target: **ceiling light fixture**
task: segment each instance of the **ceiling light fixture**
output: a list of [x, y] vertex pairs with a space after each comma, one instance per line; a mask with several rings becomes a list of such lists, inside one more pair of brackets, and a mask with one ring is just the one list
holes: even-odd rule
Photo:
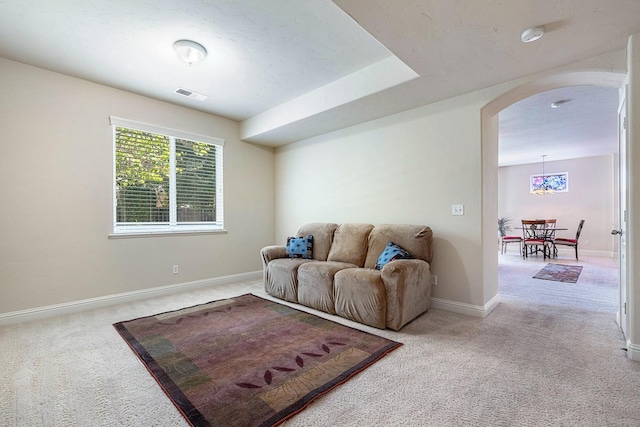
[[559, 100], [552, 103], [550, 104], [551, 108], [558, 108], [564, 104], [569, 102], [571, 100], [569, 99], [562, 99], [564, 100]]
[[174, 49], [180, 58], [190, 66], [194, 63], [198, 62], [205, 58], [207, 54], [206, 48], [200, 44], [196, 42], [189, 40], [178, 40], [173, 44]]
[[545, 159], [546, 155], [542, 155], [542, 179], [539, 187], [529, 193], [535, 195], [544, 195], [548, 194], [552, 195], [556, 192], [552, 189], [548, 188], [547, 178], [545, 174]]
[[544, 26], [539, 26], [537, 27], [531, 27], [526, 29], [522, 32], [521, 37], [522, 42], [527, 43], [535, 41], [541, 38], [544, 34]]

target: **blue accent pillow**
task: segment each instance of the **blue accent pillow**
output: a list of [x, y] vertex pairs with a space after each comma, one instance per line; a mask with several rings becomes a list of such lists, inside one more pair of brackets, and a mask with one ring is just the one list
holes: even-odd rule
[[288, 237], [287, 240], [286, 250], [289, 257], [291, 258], [295, 258], [312, 259], [313, 257], [312, 253], [313, 247], [313, 235], [309, 235], [306, 237]]
[[390, 241], [387, 245], [385, 249], [379, 257], [376, 265], [376, 269], [380, 270], [388, 263], [393, 260], [398, 259], [408, 259], [413, 258], [411, 254], [407, 251], [398, 245]]

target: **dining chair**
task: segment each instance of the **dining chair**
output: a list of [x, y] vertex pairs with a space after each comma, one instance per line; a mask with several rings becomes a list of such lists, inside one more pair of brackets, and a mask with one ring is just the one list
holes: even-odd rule
[[506, 246], [510, 243], [518, 243], [519, 249], [521, 253], [522, 251], [522, 244], [523, 238], [519, 236], [511, 235], [503, 235], [505, 236], [501, 236], [501, 252], [503, 255], [506, 251]]
[[553, 246], [553, 240], [555, 237], [557, 219], [545, 219], [544, 234], [544, 239], [549, 242], [549, 251], [550, 249], [549, 257], [557, 257], [557, 250]]
[[[522, 224], [523, 235], [522, 250], [524, 259], [531, 254], [536, 254], [541, 251], [543, 252], [543, 257], [546, 261], [547, 255], [547, 250], [550, 246], [551, 242], [545, 239], [545, 220], [521, 220]], [[543, 249], [539, 249], [541, 245]]]
[[554, 253], [557, 253], [556, 245], [562, 245], [576, 248], [575, 251], [576, 260], [578, 260], [578, 243], [579, 239], [585, 220], [581, 220], [577, 229], [576, 235], [575, 239], [565, 238], [554, 238], [552, 242]]

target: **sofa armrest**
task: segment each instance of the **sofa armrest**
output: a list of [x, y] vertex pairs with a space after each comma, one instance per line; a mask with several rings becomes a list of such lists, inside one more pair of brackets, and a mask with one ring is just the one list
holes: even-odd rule
[[431, 278], [430, 265], [426, 261], [418, 259], [401, 259], [391, 261], [383, 267], [381, 275], [386, 291], [387, 302], [386, 327], [397, 331], [407, 323], [427, 310], [430, 306], [431, 290]]
[[284, 258], [288, 257], [285, 246], [268, 246], [261, 249], [261, 254], [263, 265], [263, 270], [265, 270], [270, 261], [280, 258]]

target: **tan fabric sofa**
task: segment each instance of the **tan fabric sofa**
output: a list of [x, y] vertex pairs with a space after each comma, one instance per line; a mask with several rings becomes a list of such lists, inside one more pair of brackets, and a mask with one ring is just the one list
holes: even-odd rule
[[[269, 246], [262, 249], [265, 292], [275, 297], [303, 305], [381, 329], [389, 328], [397, 331], [429, 308], [431, 291], [432, 230], [427, 226], [389, 224], [374, 226], [370, 224], [353, 224], [310, 223], [301, 227], [296, 236], [300, 237], [313, 236], [313, 259], [289, 258], [285, 246]], [[413, 259], [396, 259], [383, 266], [380, 271], [375, 268], [379, 257], [390, 240], [410, 253]]]

